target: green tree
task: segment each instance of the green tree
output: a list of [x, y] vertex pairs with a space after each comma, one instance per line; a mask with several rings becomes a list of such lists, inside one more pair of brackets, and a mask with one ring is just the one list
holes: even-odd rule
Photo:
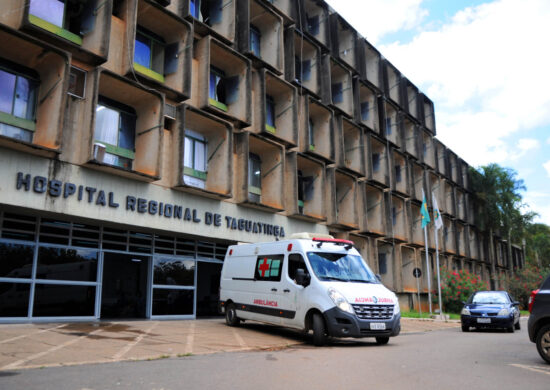
[[550, 268], [550, 226], [539, 223], [529, 224], [528, 223], [526, 231], [526, 256], [529, 261], [540, 268]]

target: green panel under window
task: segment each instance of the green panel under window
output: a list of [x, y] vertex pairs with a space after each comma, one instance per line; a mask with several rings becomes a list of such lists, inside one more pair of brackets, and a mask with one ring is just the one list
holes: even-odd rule
[[304, 207], [304, 202], [302, 200], [298, 200], [298, 207]]
[[257, 195], [261, 196], [261, 188], [253, 186], [249, 186], [249, 192]]
[[0, 112], [0, 122], [16, 127], [27, 130], [31, 131], [35, 131], [36, 127], [36, 123], [34, 121], [21, 118], [2, 112]]
[[135, 157], [135, 152], [131, 150], [113, 145], [105, 143], [105, 142], [97, 140], [93, 141], [106, 146], [105, 152], [107, 153], [116, 155], [130, 159], [134, 159]]
[[309, 151], [315, 151], [315, 146], [310, 144], [309, 147]]
[[198, 170], [188, 167], [184, 167], [184, 174], [190, 176], [203, 180], [206, 180], [207, 178], [207, 172], [198, 171]]
[[29, 15], [29, 22], [43, 29], [79, 45], [82, 45], [82, 38], [79, 36], [67, 30], [46, 21], [38, 17], [33, 15]]
[[214, 106], [222, 110], [227, 112], [228, 110], [227, 105], [216, 100], [212, 98], [209, 98], [209, 104]]
[[266, 124], [265, 125], [266, 131], [271, 132], [269, 133], [275, 134], [276, 132], [276, 128], [270, 125]]
[[166, 78], [162, 75], [146, 67], [135, 62], [133, 64], [134, 69], [138, 72], [153, 79], [162, 83], [164, 83]]

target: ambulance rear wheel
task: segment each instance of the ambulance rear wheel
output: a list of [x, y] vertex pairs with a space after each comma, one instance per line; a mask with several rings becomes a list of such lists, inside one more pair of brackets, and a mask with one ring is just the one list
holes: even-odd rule
[[225, 316], [226, 324], [230, 326], [238, 326], [240, 322], [240, 320], [237, 316], [235, 306], [233, 303], [229, 303], [231, 304], [228, 304], [225, 310]]
[[312, 316], [313, 339], [313, 344], [316, 346], [323, 346], [326, 341], [326, 329], [325, 324], [323, 318], [320, 314], [316, 313]]

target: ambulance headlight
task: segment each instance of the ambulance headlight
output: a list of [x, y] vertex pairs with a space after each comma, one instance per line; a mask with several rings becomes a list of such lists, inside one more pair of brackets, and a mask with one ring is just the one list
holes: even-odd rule
[[347, 312], [351, 314], [355, 314], [352, 307], [345, 298], [342, 294], [333, 288], [329, 288], [327, 292], [329, 296], [336, 306], [341, 310], [345, 312]]
[[397, 296], [395, 296], [394, 315], [396, 315], [400, 313], [400, 309], [399, 302]]

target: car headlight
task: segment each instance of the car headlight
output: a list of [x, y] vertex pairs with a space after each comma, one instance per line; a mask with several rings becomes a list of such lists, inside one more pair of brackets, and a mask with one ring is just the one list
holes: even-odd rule
[[497, 315], [500, 316], [507, 316], [511, 313], [510, 312], [508, 309], [504, 308], [500, 310]]
[[471, 315], [470, 310], [468, 308], [464, 307], [461, 312], [461, 315], [467, 315], [467, 316]]
[[329, 288], [327, 292], [329, 296], [336, 306], [341, 310], [347, 312], [354, 315], [354, 311], [352, 307], [345, 298], [342, 294], [333, 288]]

